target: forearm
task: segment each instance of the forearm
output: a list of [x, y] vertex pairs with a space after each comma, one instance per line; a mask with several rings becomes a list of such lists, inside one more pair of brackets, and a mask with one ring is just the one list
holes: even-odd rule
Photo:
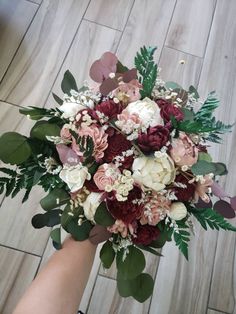
[[65, 241], [62, 250], [55, 252], [46, 265], [32, 283], [15, 310], [13, 314], [63, 314], [76, 314], [85, 287], [89, 276], [95, 255], [96, 247], [88, 240], [81, 242], [74, 241], [74, 240], [70, 238]]

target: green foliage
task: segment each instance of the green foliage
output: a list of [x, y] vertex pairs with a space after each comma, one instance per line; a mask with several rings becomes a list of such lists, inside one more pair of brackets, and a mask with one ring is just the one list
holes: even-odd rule
[[108, 210], [105, 202], [102, 202], [98, 207], [95, 214], [94, 219], [97, 224], [107, 227], [108, 226], [110, 226], [114, 224], [115, 220], [109, 212]]
[[50, 234], [51, 240], [52, 238], [54, 248], [58, 250], [62, 248], [61, 237], [61, 230], [60, 228], [56, 228], [52, 230]]
[[189, 88], [188, 93], [191, 94], [192, 94], [196, 101], [197, 100], [198, 100], [200, 96], [199, 95], [199, 94], [197, 90], [194, 86], [191, 85]]
[[115, 252], [112, 246], [112, 242], [108, 240], [103, 245], [100, 252], [100, 258], [104, 267], [108, 269], [109, 268], [110, 268], [114, 260], [115, 256]]
[[33, 138], [35, 138], [43, 141], [46, 140], [46, 136], [59, 136], [60, 134], [60, 129], [58, 125], [53, 123], [49, 123], [48, 121], [39, 121], [38, 120], [31, 130], [30, 135]]
[[196, 218], [205, 230], [207, 230], [208, 225], [211, 229], [213, 229], [220, 230], [218, 229], [228, 230], [236, 232], [236, 228], [227, 221], [217, 212], [212, 209], [213, 208], [200, 209], [189, 206], [188, 207], [188, 211], [192, 213]]
[[211, 92], [208, 96], [206, 100], [203, 104], [201, 108], [199, 110], [195, 115], [195, 119], [198, 120], [206, 120], [211, 119], [215, 110], [219, 105], [219, 101], [216, 96], [215, 92]]
[[129, 251], [126, 256], [124, 260], [123, 261], [124, 253], [124, 249], [121, 249], [121, 250], [117, 252], [116, 259], [117, 268], [119, 276], [126, 280], [133, 279], [143, 272], [144, 267], [145, 269], [145, 264], [146, 264], [144, 255], [141, 250], [140, 250], [134, 246], [129, 246], [128, 249]]
[[138, 71], [140, 75], [139, 82], [143, 85], [143, 89], [140, 92], [142, 98], [149, 97], [150, 97], [156, 81], [158, 69], [157, 71], [157, 64], [154, 62], [153, 57], [154, 53], [157, 48], [155, 47], [150, 47], [146, 48], [144, 45], [136, 55], [134, 63], [135, 63], [135, 66]]
[[212, 162], [212, 156], [211, 158], [210, 154], [203, 152], [199, 152], [198, 155], [198, 160], [204, 160], [208, 162]]
[[60, 222], [60, 214], [63, 212], [59, 209], [55, 209], [42, 214], [36, 214], [32, 219], [32, 223], [33, 227], [39, 229], [47, 226], [48, 227], [52, 227], [59, 224]]
[[83, 154], [83, 157], [86, 159], [90, 159], [92, 156], [94, 150], [94, 146], [93, 139], [89, 136], [82, 136], [77, 138], [77, 143], [79, 146], [80, 150]]
[[52, 93], [54, 100], [60, 105], [64, 104], [63, 103], [63, 100], [58, 96], [56, 94]]
[[152, 295], [154, 286], [154, 282], [152, 278], [149, 274], [144, 273], [140, 273], [136, 278], [130, 280], [126, 280], [123, 278], [118, 276], [117, 279], [117, 285], [119, 293], [122, 297], [127, 297], [131, 296], [135, 298], [138, 302], [142, 302], [141, 303], [145, 301]]
[[177, 246], [183, 254], [188, 261], [188, 243], [190, 240], [190, 233], [187, 231], [180, 228], [179, 227], [179, 232], [174, 231], [173, 234], [174, 239]]
[[4, 163], [8, 163], [14, 165], [14, 164], [18, 165], [22, 163], [27, 160], [30, 156], [32, 152], [29, 144], [26, 137], [21, 135], [21, 134], [14, 132], [8, 132], [3, 134], [0, 138], [0, 158]]
[[191, 171], [196, 175], [205, 175], [211, 173], [212, 173], [215, 175], [223, 175], [227, 174], [227, 169], [225, 165], [226, 164], [220, 163], [209, 162], [205, 160], [198, 160], [198, 162], [191, 167]]
[[61, 88], [64, 93], [70, 95], [71, 90], [79, 91], [74, 77], [70, 71], [68, 69], [64, 74], [64, 76], [61, 84]]
[[68, 193], [65, 190], [57, 188], [52, 190], [51, 190], [48, 195], [46, 195], [42, 200], [41, 198], [40, 204], [43, 209], [47, 211], [67, 203], [70, 199], [70, 197]]

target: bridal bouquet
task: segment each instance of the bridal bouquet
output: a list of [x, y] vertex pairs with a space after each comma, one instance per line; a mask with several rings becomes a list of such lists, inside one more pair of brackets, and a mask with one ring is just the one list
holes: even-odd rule
[[[231, 130], [232, 125], [226, 125], [214, 117], [214, 112], [219, 104], [215, 93], [211, 92], [205, 101], [201, 102], [197, 91], [192, 85], [187, 91], [174, 82], [165, 82], [160, 79], [153, 57], [156, 48], [144, 47], [137, 54], [134, 61], [135, 68], [129, 69], [121, 63], [113, 53], [107, 52], [91, 65], [90, 76], [94, 82], [78, 88], [75, 80], [70, 72], [66, 71], [61, 86], [64, 94], [63, 98], [53, 94], [58, 106], [51, 109], [32, 107], [19, 109], [21, 113], [36, 121], [28, 137], [15, 132], [7, 132], [0, 137], [0, 160], [15, 167], [0, 169], [4, 176], [0, 178], [0, 192], [13, 197], [22, 189], [26, 190], [22, 201], [26, 201], [32, 188], [37, 185], [42, 187], [47, 194], [40, 202], [42, 209], [46, 212], [35, 215], [32, 219], [32, 223], [35, 228], [52, 227], [51, 236], [54, 245], [57, 249], [61, 249], [61, 232], [62, 228], [72, 235], [75, 240], [82, 241], [93, 236], [92, 229], [98, 225], [103, 227], [108, 234], [108, 239], [103, 245], [100, 255], [103, 266], [108, 269], [116, 259], [118, 291], [122, 297], [132, 296], [140, 302], [144, 302], [152, 294], [154, 282], [151, 276], [145, 272], [145, 257], [142, 250], [161, 256], [160, 249], [168, 241], [174, 241], [184, 256], [188, 259], [188, 245], [193, 227], [192, 216], [205, 228], [231, 230], [236, 230], [225, 218], [235, 218], [236, 197], [232, 197], [225, 192], [217, 182], [218, 176], [227, 175], [227, 167], [221, 162], [214, 162], [208, 152], [209, 142], [220, 143], [222, 134]], [[212, 194], [219, 199], [213, 204], [211, 198]]]

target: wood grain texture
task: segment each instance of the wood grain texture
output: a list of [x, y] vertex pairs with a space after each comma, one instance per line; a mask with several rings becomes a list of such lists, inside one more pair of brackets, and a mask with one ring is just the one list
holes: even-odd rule
[[[160, 58], [159, 67], [161, 68], [160, 77], [166, 81], [173, 81], [178, 83], [184, 88], [188, 89], [190, 85], [197, 86], [198, 84], [202, 63], [202, 59], [170, 48], [164, 47]], [[184, 63], [180, 62], [184, 61]]]
[[[147, 252], [145, 252], [143, 251], [146, 261], [146, 266], [144, 270], [144, 272], [149, 273], [154, 279], [157, 270], [160, 258], [160, 257]], [[113, 279], [116, 279], [117, 271], [116, 266], [116, 262], [114, 261], [110, 269], [103, 269], [105, 268], [101, 265], [99, 272], [100, 275]]]
[[39, 263], [40, 259], [39, 257], [34, 256], [0, 246], [0, 304], [0, 313], [5, 314], [12, 314], [13, 310], [20, 298], [23, 294], [25, 289], [26, 289], [33, 279], [34, 275]]
[[217, 311], [210, 309], [208, 309], [207, 314], [225, 314], [222, 312]]
[[25, 106], [32, 105], [39, 106], [43, 105], [63, 60], [68, 50], [88, 4], [89, 0], [70, 0], [66, 1], [50, 0], [44, 0], [37, 13], [30, 28], [25, 37], [19, 49], [0, 86], [0, 100], [5, 100], [15, 104], [19, 104]]
[[158, 48], [157, 52], [155, 55], [155, 59], [158, 60], [163, 46], [170, 21], [175, 5], [176, 0], [161, 0], [157, 1], [149, 0], [136, 0], [124, 32], [120, 43], [118, 49], [117, 53], [121, 61], [128, 66], [133, 66], [134, 62], [134, 57], [136, 53], [142, 45], [153, 46], [157, 46]]
[[26, 31], [37, 9], [37, 5], [31, 3], [24, 0], [12, 0], [10, 1], [6, 0], [2, 0], [0, 3], [0, 59], [0, 82], [4, 75]]
[[213, 266], [217, 235], [216, 231], [203, 231], [199, 224], [195, 222], [196, 228], [196, 236], [191, 238], [189, 250], [189, 261], [187, 262], [173, 242], [166, 244], [161, 252], [164, 256], [160, 261], [157, 273], [153, 295], [149, 314], [156, 314], [158, 310], [162, 314], [168, 314], [172, 313], [179, 314], [188, 313], [195, 314], [206, 313], [208, 302], [208, 296], [210, 287], [211, 271]]
[[[118, 31], [86, 21], [83, 21], [71, 47], [70, 51], [58, 75], [55, 83], [52, 89], [52, 91], [60, 96], [62, 92], [60, 87], [63, 76], [66, 70], [69, 69], [73, 74], [79, 87], [83, 85], [84, 80], [89, 80], [89, 70], [92, 64], [96, 59], [100, 58], [102, 54], [106, 51], [110, 51], [115, 52], [120, 38], [121, 33]], [[51, 94], [45, 106], [50, 107], [56, 103]]]
[[146, 301], [144, 303], [140, 303], [136, 301], [132, 298], [122, 298], [120, 297], [116, 287], [116, 281], [112, 279], [104, 277], [99, 275], [96, 282], [93, 292], [90, 304], [86, 314], [102, 313], [103, 314], [144, 314], [148, 313], [149, 306], [150, 302], [150, 298]]
[[[236, 95], [236, 23], [235, 19], [236, 5], [235, 1], [230, 1], [225, 0], [217, 2], [217, 6], [204, 62], [200, 83], [200, 90], [204, 92], [206, 89], [211, 90], [215, 89], [221, 100], [221, 106], [217, 112], [217, 118], [227, 122], [234, 122], [236, 117], [236, 111], [235, 107]], [[234, 233], [220, 232], [218, 240], [210, 294], [209, 307], [223, 312], [232, 313], [236, 313], [236, 307], [235, 303], [236, 293], [236, 275], [235, 250], [236, 238]], [[236, 131], [235, 126], [233, 132], [224, 136], [223, 145], [214, 149], [219, 160], [225, 162], [228, 166], [229, 174], [220, 180], [222, 184], [230, 195], [236, 195], [235, 173], [236, 169], [235, 161], [236, 157], [235, 141]]]
[[134, 0], [115, 0], [117, 1], [109, 0], [91, 0], [90, 4], [87, 10], [84, 18], [99, 24], [107, 26], [112, 28], [117, 29], [122, 31], [124, 28], [130, 13]]
[[166, 41], [166, 45], [173, 48], [201, 57], [203, 56], [207, 42], [215, 7], [216, 0], [207, 0], [209, 1], [201, 0], [178, 0], [175, 10]]

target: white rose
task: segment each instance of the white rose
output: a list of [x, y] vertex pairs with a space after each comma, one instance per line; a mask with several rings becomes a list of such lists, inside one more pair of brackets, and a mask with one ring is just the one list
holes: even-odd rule
[[85, 181], [87, 178], [88, 180], [92, 177], [91, 176], [88, 171], [88, 168], [81, 165], [83, 164], [80, 163], [74, 166], [64, 165], [62, 170], [60, 172], [59, 177], [65, 182], [66, 182], [72, 193], [82, 188]]
[[83, 109], [85, 109], [85, 106], [79, 103], [73, 102], [67, 102], [65, 101], [59, 108], [59, 110], [63, 112], [62, 117], [67, 119], [68, 118], [75, 117], [78, 112]]
[[176, 220], [176, 221], [181, 220], [186, 217], [187, 213], [187, 210], [185, 205], [181, 202], [173, 202], [170, 208], [169, 214], [168, 214], [171, 219]]
[[158, 106], [155, 102], [150, 99], [146, 97], [142, 100], [134, 101], [136, 102], [131, 102], [126, 108], [127, 111], [131, 114], [136, 113], [139, 117], [145, 127], [149, 127], [149, 126], [153, 127], [157, 125], [163, 125], [163, 120], [160, 115], [160, 110]]
[[169, 184], [174, 181], [175, 177], [175, 169], [174, 164], [170, 157], [165, 153], [161, 153], [156, 157], [139, 157], [134, 160], [132, 167], [134, 180], [145, 187], [150, 188], [156, 191], [159, 191], [165, 188], [165, 186]]
[[94, 218], [96, 211], [101, 202], [101, 197], [102, 193], [91, 192], [91, 194], [89, 194], [87, 198], [83, 204], [84, 213], [86, 218], [90, 221], [94, 222], [95, 224]]

